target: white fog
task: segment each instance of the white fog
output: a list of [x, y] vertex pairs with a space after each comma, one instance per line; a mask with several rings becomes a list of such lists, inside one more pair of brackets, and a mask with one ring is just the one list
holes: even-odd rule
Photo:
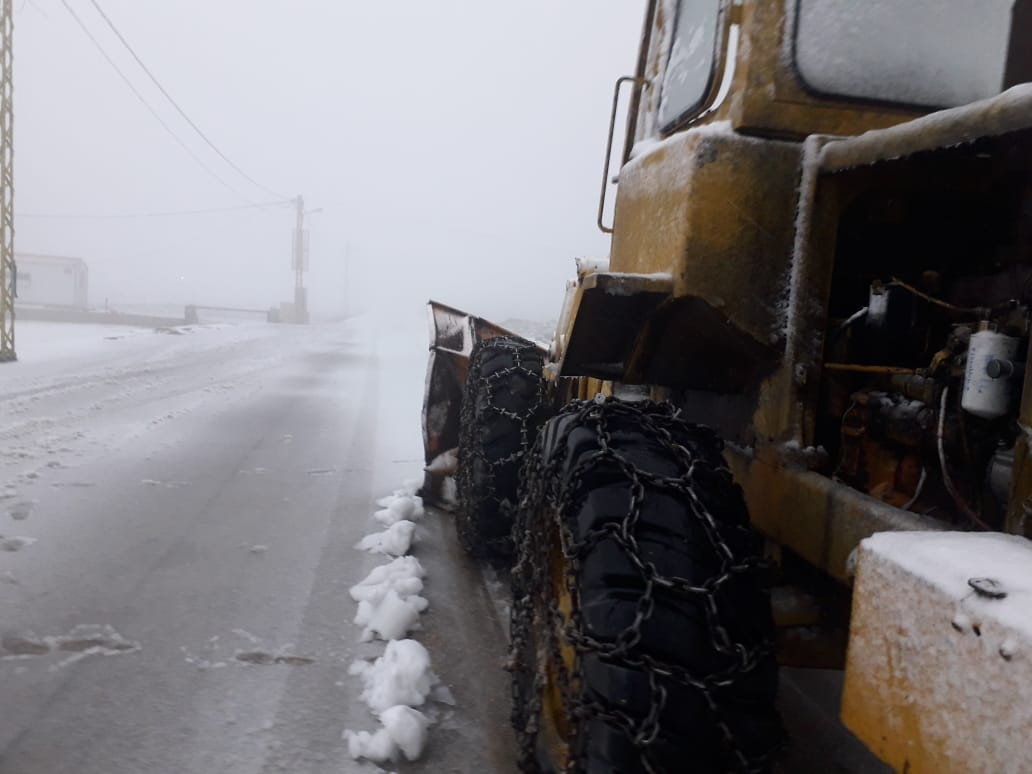
[[1032, 343], [1032, 0], [0, 0], [0, 774], [929, 774], [1032, 773]]
[[294, 204], [197, 215], [122, 218], [88, 217], [236, 207], [304, 195], [310, 230], [309, 300], [314, 315], [330, 317], [386, 304], [412, 306], [434, 297], [488, 316], [554, 317], [575, 256], [604, 256], [609, 246], [594, 224], [613, 81], [633, 70], [644, 5], [620, 0], [527, 3], [187, 0], [165, 3], [118, 0], [104, 4], [104, 11], [161, 84], [220, 151], [267, 191], [242, 178], [197, 135], [155, 87], [90, 3], [72, 2], [75, 13], [151, 107], [202, 162], [195, 161], [140, 102], [58, 0], [16, 1], [15, 107], [18, 252], [81, 256], [89, 265], [91, 305], [198, 303], [265, 308], [293, 298], [290, 257]]

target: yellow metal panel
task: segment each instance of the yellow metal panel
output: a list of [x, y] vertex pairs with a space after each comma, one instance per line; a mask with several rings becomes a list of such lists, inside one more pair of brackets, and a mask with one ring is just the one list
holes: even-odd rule
[[742, 486], [753, 525], [764, 534], [840, 582], [850, 583], [849, 557], [861, 540], [881, 531], [935, 531], [943, 529], [943, 522], [895, 508], [824, 476], [804, 469], [799, 462], [791, 460], [789, 451], [779, 447], [760, 445], [747, 453], [730, 447], [725, 454], [736, 481]]
[[797, 144], [743, 137], [732, 132], [704, 128], [675, 135], [632, 160], [622, 169], [616, 204], [611, 269], [615, 272], [672, 274], [674, 296], [699, 295], [728, 318], [728, 322], [768, 347], [778, 342], [777, 303], [784, 291], [790, 257], [800, 149]]
[[[1032, 681], [1032, 626], [1026, 613], [1032, 594], [1032, 542], [1000, 533], [884, 533], [864, 542], [859, 553], [842, 707], [842, 721], [864, 744], [897, 771], [909, 774], [970, 774], [974, 772], [1017, 774], [1032, 771], [1032, 746], [1028, 742], [1032, 711], [1026, 692]], [[993, 579], [1002, 599], [978, 593], [969, 581], [983, 582]]]
[[785, 38], [793, 33], [793, 25], [788, 12], [792, 6], [787, 0], [750, 0], [743, 5], [741, 34], [735, 74], [726, 111], [736, 128], [764, 134], [801, 137], [811, 134], [854, 135], [868, 130], [893, 126], [923, 113], [885, 106], [866, 105], [809, 94], [802, 87], [787, 53], [790, 41]]

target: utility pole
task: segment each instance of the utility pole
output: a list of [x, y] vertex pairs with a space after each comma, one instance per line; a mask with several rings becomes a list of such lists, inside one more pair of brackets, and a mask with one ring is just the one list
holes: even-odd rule
[[309, 256], [310, 252], [309, 233], [304, 224], [304, 216], [322, 212], [322, 208], [317, 208], [309, 211], [305, 211], [303, 196], [299, 195], [295, 198], [296, 210], [296, 223], [294, 231], [292, 250], [292, 267], [295, 272], [294, 307], [294, 316], [292, 322], [306, 324], [310, 321], [307, 300], [307, 293], [304, 283], [304, 272], [308, 270]]
[[14, 326], [14, 300], [16, 293], [16, 269], [14, 257], [13, 113], [12, 48], [13, 16], [12, 12], [13, 0], [0, 0], [0, 362], [16, 360]]
[[303, 324], [308, 322], [308, 314], [306, 293], [303, 274], [306, 268], [308, 253], [307, 235], [304, 226], [304, 199], [299, 194], [296, 198], [296, 223], [293, 244], [293, 257], [292, 262], [295, 273], [294, 306], [295, 322]]

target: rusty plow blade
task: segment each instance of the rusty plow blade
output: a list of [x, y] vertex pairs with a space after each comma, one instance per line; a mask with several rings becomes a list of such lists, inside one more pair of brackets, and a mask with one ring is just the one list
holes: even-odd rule
[[455, 472], [454, 450], [458, 448], [462, 397], [471, 350], [476, 342], [500, 336], [517, 336], [504, 328], [481, 318], [430, 300], [428, 306], [430, 330], [430, 353], [426, 379], [422, 421], [425, 458], [425, 476], [421, 494], [426, 502], [448, 508], [453, 498], [445, 483]]

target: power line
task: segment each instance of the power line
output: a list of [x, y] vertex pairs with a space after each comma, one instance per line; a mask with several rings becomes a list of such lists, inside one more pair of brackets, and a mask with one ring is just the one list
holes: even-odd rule
[[176, 133], [147, 101], [131, 81], [108, 54], [100, 43], [90, 31], [69, 4], [67, 0], [61, 0], [62, 4], [80, 28], [131, 91], [157, 121], [190, 156], [199, 166], [216, 180], [239, 197], [249, 202], [248, 198], [210, 168], [204, 162]]
[[283, 199], [287, 198], [263, 185], [246, 173], [215, 145], [177, 103], [156, 77], [144, 63], [103, 10], [96, 0], [89, 0], [113, 32], [154, 84], [168, 100], [180, 115], [215, 152], [232, 168], [239, 174], [254, 185], [273, 196]]
[[47, 219], [99, 220], [148, 218], [182, 216], [221, 213], [278, 206], [293, 204], [292, 199], [281, 200], [234, 206], [183, 210], [128, 213], [81, 214], [75, 213], [40, 213], [36, 212], [16, 213], [17, 217], [24, 218]]

